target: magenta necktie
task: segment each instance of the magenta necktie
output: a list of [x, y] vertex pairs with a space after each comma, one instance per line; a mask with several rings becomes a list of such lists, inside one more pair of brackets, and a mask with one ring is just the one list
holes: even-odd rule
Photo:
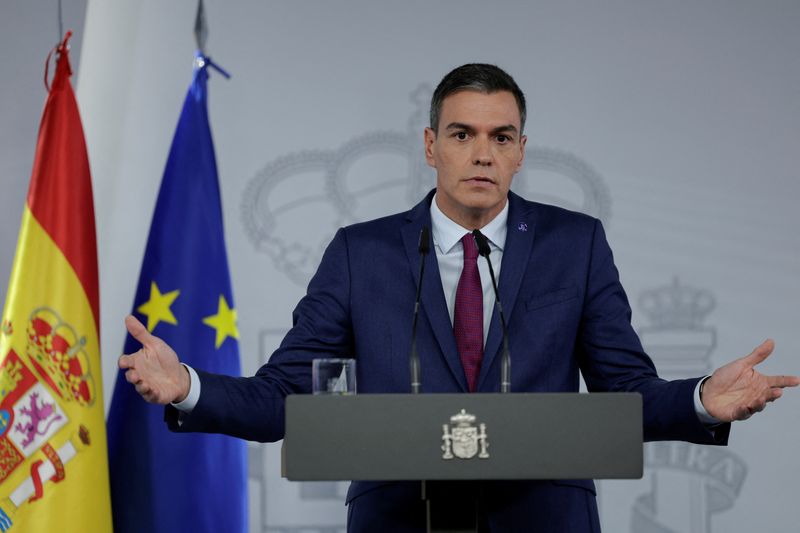
[[470, 392], [475, 392], [483, 354], [483, 294], [477, 262], [478, 252], [474, 237], [470, 234], [466, 234], [461, 240], [464, 251], [463, 270], [457, 287], [453, 325], [456, 343], [465, 373]]

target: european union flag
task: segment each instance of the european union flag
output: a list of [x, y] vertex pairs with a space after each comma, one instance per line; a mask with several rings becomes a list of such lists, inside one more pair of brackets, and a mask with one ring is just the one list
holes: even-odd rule
[[[189, 366], [217, 373], [240, 375], [236, 316], [225, 249], [219, 183], [207, 107], [207, 85], [209, 60], [198, 53], [193, 76], [176, 130], [158, 196], [132, 311], [152, 333], [167, 342]], [[165, 424], [163, 407], [147, 404], [119, 372], [107, 423], [114, 532], [245, 532], [247, 527], [246, 444], [241, 440], [219, 435], [170, 433]], [[134, 353], [141, 345], [128, 334], [123, 352]]]

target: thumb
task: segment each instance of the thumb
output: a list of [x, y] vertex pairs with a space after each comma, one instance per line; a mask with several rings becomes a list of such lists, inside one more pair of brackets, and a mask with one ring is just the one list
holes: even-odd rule
[[774, 341], [767, 339], [757, 347], [748, 355], [745, 358], [746, 363], [751, 366], [754, 366], [762, 362], [771, 354], [774, 349]]
[[146, 327], [135, 317], [130, 315], [125, 318], [125, 324], [127, 329], [131, 336], [145, 346], [152, 344], [156, 338], [148, 332]]

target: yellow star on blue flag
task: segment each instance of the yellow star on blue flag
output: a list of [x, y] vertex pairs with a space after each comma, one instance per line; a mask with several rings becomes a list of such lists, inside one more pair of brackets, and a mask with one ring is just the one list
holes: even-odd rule
[[231, 337], [235, 339], [239, 338], [238, 328], [236, 322], [237, 318], [237, 314], [236, 310], [229, 307], [224, 295], [220, 295], [219, 298], [217, 314], [203, 318], [203, 323], [215, 329], [216, 331], [215, 348], [219, 348], [227, 337]]
[[158, 323], [162, 321], [173, 325], [177, 325], [177, 320], [171, 310], [172, 305], [179, 295], [180, 291], [176, 290], [162, 294], [156, 282], [152, 281], [151, 283], [149, 300], [137, 308], [137, 311], [147, 317], [147, 327], [148, 331], [152, 332]]

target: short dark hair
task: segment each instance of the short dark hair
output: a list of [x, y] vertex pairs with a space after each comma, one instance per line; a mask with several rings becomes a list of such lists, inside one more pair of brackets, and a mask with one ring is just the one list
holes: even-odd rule
[[452, 70], [442, 79], [433, 93], [430, 109], [430, 127], [437, 133], [443, 102], [447, 97], [454, 93], [465, 90], [470, 90], [488, 94], [504, 91], [508, 91], [512, 93], [516, 100], [518, 106], [521, 122], [519, 130], [523, 131], [526, 118], [526, 105], [524, 95], [515, 81], [510, 75], [495, 65], [478, 63], [463, 65]]

